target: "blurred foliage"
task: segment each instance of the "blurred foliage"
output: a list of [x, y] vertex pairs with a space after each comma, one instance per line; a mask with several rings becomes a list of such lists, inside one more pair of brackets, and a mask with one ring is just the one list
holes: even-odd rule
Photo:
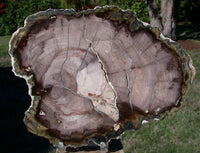
[[60, 2], [56, 0], [10, 0], [6, 2], [5, 1], [6, 7], [5, 13], [0, 17], [0, 35], [9, 35], [13, 33], [16, 29], [22, 26], [23, 26], [24, 20], [27, 16], [36, 12], [50, 8], [60, 8]]
[[179, 20], [182, 21], [187, 21], [195, 23], [200, 23], [200, 0], [181, 0], [180, 4], [179, 15]]
[[148, 12], [147, 5], [145, 0], [119, 0], [121, 1], [113, 0], [103, 0], [96, 4], [101, 6], [104, 5], [117, 5], [121, 7], [121, 8], [126, 10], [127, 9], [134, 10], [132, 11], [136, 12], [139, 19], [146, 22], [149, 22], [149, 17]]
[[[65, 9], [70, 8], [68, 9], [73, 8], [77, 11], [81, 11], [86, 9], [93, 8], [96, 6], [111, 5], [117, 5], [121, 7], [123, 9], [130, 9], [136, 12], [139, 19], [143, 20], [141, 21], [149, 22], [148, 10], [147, 7], [146, 0], [4, 0], [0, 2], [3, 4], [5, 9], [4, 13], [0, 13], [0, 35], [9, 35], [13, 33], [16, 29], [22, 26], [23, 26], [24, 20], [27, 16], [34, 13], [39, 11], [44, 10], [51, 8], [61, 8]], [[180, 2], [179, 17], [179, 21], [200, 22], [200, 15], [199, 17], [200, 11], [200, 0], [181, 0]], [[161, 0], [156, 0], [157, 3], [160, 9], [160, 4]]]

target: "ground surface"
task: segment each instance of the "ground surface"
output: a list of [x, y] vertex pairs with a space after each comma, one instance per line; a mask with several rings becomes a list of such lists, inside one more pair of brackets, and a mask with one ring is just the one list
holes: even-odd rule
[[[191, 30], [184, 32], [184, 27], [179, 33], [181, 40], [179, 40], [180, 44], [190, 53], [193, 59], [194, 65], [196, 67], [197, 73], [196, 77], [190, 90], [178, 112], [176, 112], [168, 116], [163, 121], [154, 121], [153, 123], [145, 124], [137, 131], [127, 131], [122, 137], [122, 141], [125, 153], [131, 153], [135, 152], [140, 153], [161, 153], [159, 152], [168, 153], [180, 153], [178, 152], [186, 153], [191, 152], [196, 153], [200, 152], [200, 148], [199, 144], [200, 140], [200, 93], [199, 95], [200, 87], [200, 42], [197, 31], [192, 36]], [[10, 36], [0, 37], [0, 98], [1, 108], [0, 133], [1, 139], [5, 142], [0, 144], [1, 147], [1, 151], [9, 153], [13, 152], [18, 153], [54, 153], [55, 151], [47, 141], [43, 139], [28, 133], [23, 123], [23, 114], [30, 104], [30, 100], [27, 93], [27, 88], [24, 80], [17, 78], [12, 74], [10, 66], [10, 59], [7, 51], [8, 49], [8, 43]]]

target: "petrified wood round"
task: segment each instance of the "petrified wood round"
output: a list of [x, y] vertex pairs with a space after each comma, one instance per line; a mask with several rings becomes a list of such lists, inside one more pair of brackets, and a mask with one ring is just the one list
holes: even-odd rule
[[25, 120], [26, 125], [31, 132], [49, 139], [53, 143], [64, 142], [66, 145], [87, 143], [87, 141], [92, 140], [96, 143], [103, 141], [107, 142], [111, 138], [119, 136], [125, 129], [138, 129], [143, 120], [148, 120], [165, 116], [166, 111], [171, 111], [171, 107], [178, 107], [187, 90], [188, 84], [192, 82], [195, 72], [190, 56], [175, 42], [163, 37], [159, 30], [148, 25], [138, 20], [133, 12], [129, 11], [124, 11], [116, 7], [98, 7], [93, 10], [89, 10], [78, 13], [72, 10], [49, 10], [37, 13], [28, 17], [23, 28], [18, 29], [13, 35], [10, 42], [10, 54], [12, 58], [13, 70], [15, 74], [26, 79], [29, 86], [29, 92], [32, 98], [32, 104], [26, 113]]

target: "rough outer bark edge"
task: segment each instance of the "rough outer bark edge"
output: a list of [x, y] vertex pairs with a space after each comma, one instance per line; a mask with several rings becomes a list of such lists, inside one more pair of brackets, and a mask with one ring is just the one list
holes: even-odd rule
[[[118, 21], [119, 24], [126, 24], [130, 32], [133, 33], [137, 31], [142, 29], [150, 31], [156, 38], [158, 40], [164, 44], [178, 55], [181, 61], [182, 67], [183, 76], [182, 89], [182, 95], [180, 103], [185, 96], [187, 92], [189, 84], [191, 84], [194, 78], [196, 71], [193, 65], [192, 60], [190, 56], [186, 51], [182, 49], [178, 43], [170, 39], [163, 36], [159, 29], [151, 27], [148, 23], [143, 22], [136, 18], [136, 13], [129, 10], [122, 10], [118, 7], [114, 6], [104, 6], [102, 7], [97, 7], [93, 9], [77, 13], [72, 9], [65, 9], [67, 10], [59, 9], [49, 9], [45, 11], [41, 11], [32, 15], [28, 16], [25, 20], [24, 27], [19, 28], [12, 36], [9, 43], [9, 53], [11, 57], [12, 65], [14, 74], [17, 76], [25, 79], [28, 85], [29, 89], [29, 94], [32, 100], [30, 108], [26, 111], [24, 121], [29, 131], [35, 134], [46, 138], [53, 144], [57, 145], [63, 141], [50, 135], [49, 135], [47, 131], [48, 129], [39, 122], [37, 120], [35, 117], [37, 110], [41, 97], [32, 95], [32, 90], [35, 85], [34, 75], [28, 74], [25, 70], [20, 68], [19, 64], [19, 60], [16, 55], [15, 52], [21, 40], [27, 36], [32, 26], [36, 24], [39, 21], [46, 20], [56, 17], [54, 16], [62, 15], [79, 17], [83, 15], [88, 15], [93, 14], [95, 15], [107, 12], [109, 14], [107, 18], [113, 21]], [[172, 108], [165, 112], [155, 116], [148, 115], [144, 116], [140, 114], [137, 114], [137, 119], [130, 121], [124, 121], [123, 125], [120, 124], [120, 129], [117, 131], [112, 130], [104, 135], [93, 135], [90, 139], [98, 144], [102, 141], [109, 142], [111, 138], [116, 138], [123, 134], [125, 130], [135, 130], [139, 128], [145, 121], [151, 121], [164, 118], [168, 113], [173, 112], [177, 108]], [[76, 143], [72, 143], [62, 142], [67, 146], [71, 145], [76, 146]], [[86, 141], [82, 142], [82, 145], [85, 145], [89, 139], [86, 139]]]

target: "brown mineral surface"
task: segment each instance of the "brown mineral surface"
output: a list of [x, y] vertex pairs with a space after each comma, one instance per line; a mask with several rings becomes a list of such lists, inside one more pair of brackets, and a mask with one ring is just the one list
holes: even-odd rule
[[36, 134], [48, 138], [53, 144], [61, 140], [66, 144], [80, 143], [88, 140], [88, 138], [97, 138], [96, 134], [105, 137], [106, 142], [112, 137], [105, 134], [110, 131], [115, 137], [121, 134], [126, 128], [123, 124], [127, 121], [131, 121], [133, 126], [141, 124], [141, 116], [148, 118], [159, 115], [169, 110], [173, 107], [178, 106], [195, 74], [195, 70], [190, 57], [177, 43], [163, 37], [158, 30], [137, 20], [134, 13], [130, 11], [123, 11], [116, 7], [103, 7], [92, 10], [77, 13], [71, 10], [47, 10], [30, 16], [26, 19], [25, 26], [13, 34], [10, 43], [10, 54], [12, 58], [13, 70], [16, 75], [26, 78], [29, 85], [29, 92], [32, 97], [32, 105], [26, 114], [25, 122], [29, 130]]

